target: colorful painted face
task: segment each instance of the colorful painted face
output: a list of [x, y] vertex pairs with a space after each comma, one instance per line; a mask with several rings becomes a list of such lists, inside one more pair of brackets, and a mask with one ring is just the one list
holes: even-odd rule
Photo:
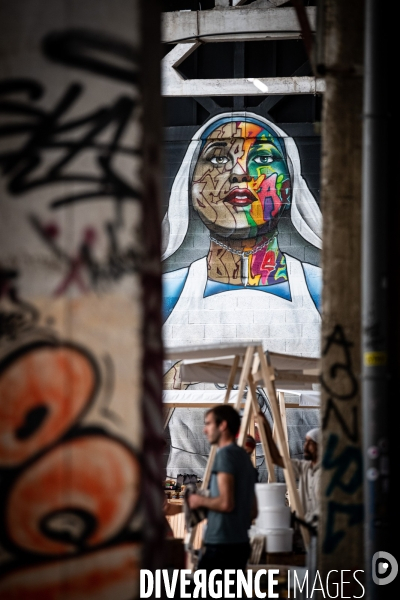
[[224, 123], [215, 129], [205, 138], [194, 172], [192, 183], [192, 202], [201, 219], [211, 231], [223, 237], [229, 237], [237, 239], [249, 239], [275, 230], [281, 214], [290, 203], [291, 185], [282, 139], [274, 136], [268, 128], [248, 121]]

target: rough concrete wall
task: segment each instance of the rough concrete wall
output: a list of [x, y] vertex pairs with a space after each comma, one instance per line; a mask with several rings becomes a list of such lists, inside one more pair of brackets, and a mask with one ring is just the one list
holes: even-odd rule
[[[208, 288], [212, 275], [207, 279], [206, 258], [210, 248], [210, 237], [224, 228], [219, 222], [207, 226], [195, 206], [197, 169], [201, 131], [191, 139], [168, 144], [166, 152], [173, 156], [168, 158], [168, 169], [165, 174], [165, 187], [170, 189], [163, 231], [165, 248], [175, 234], [183, 236], [176, 248], [164, 261], [164, 320], [163, 333], [165, 345], [171, 347], [254, 341], [262, 340], [265, 350], [308, 356], [320, 356], [320, 314], [318, 308], [321, 277], [319, 265], [319, 249], [315, 240], [306, 239], [303, 227], [296, 228], [294, 214], [300, 197], [303, 202], [304, 214], [310, 218], [311, 228], [318, 229], [313, 219], [319, 212], [316, 200], [320, 196], [315, 173], [319, 171], [319, 145], [315, 137], [299, 137], [297, 141], [284, 131], [273, 138], [274, 146], [283, 148], [283, 156], [266, 175], [273, 178], [287, 164], [291, 203], [281, 213], [276, 225], [278, 250], [286, 255], [288, 296], [280, 297], [274, 285], [275, 281], [268, 280], [269, 266], [266, 261], [260, 277], [261, 289], [257, 289], [255, 267], [251, 285], [246, 288], [233, 284], [229, 290], [221, 288], [215, 292]], [[201, 477], [205, 467], [209, 449], [202, 432], [204, 411], [193, 409], [176, 409], [169, 423], [168, 432], [170, 446], [167, 459], [167, 476], [174, 477], [181, 473], [194, 473]], [[290, 410], [289, 429], [292, 456], [301, 456], [305, 432], [318, 424], [318, 411]], [[211, 205], [229, 191], [227, 186], [221, 193], [217, 183], [227, 174], [221, 168], [214, 181], [210, 178], [203, 181], [203, 202]], [[254, 141], [250, 135], [246, 138], [245, 128], [249, 132], [255, 115], [243, 117], [233, 113], [224, 119], [240, 128], [240, 121], [246, 121], [243, 131], [235, 134], [250, 146]], [[165, 388], [181, 390], [179, 373], [172, 363], [165, 361]], [[257, 447], [257, 462], [261, 479], [268, 479], [261, 447]], [[301, 144], [303, 158], [307, 156], [313, 167], [312, 173], [304, 169], [298, 149]], [[215, 387], [199, 382], [189, 388], [214, 389]], [[218, 138], [220, 143], [232, 143], [226, 132]], [[189, 208], [187, 223], [184, 217], [185, 206]], [[221, 255], [221, 269], [225, 269], [224, 256]], [[228, 236], [225, 241], [229, 245], [233, 239]], [[266, 405], [260, 395], [260, 402], [266, 410]], [[250, 157], [246, 167], [251, 170]], [[309, 159], [315, 154], [315, 162]], [[211, 126], [207, 122], [203, 129]], [[268, 192], [273, 195], [277, 189]], [[268, 128], [268, 121], [263, 122]]]
[[[4, 598], [85, 598], [125, 600], [138, 596], [138, 573], [142, 559], [142, 534], [149, 516], [141, 508], [141, 493], [149, 473], [142, 477], [141, 457], [148, 435], [159, 436], [160, 384], [149, 382], [160, 369], [158, 245], [159, 216], [144, 225], [142, 202], [144, 172], [140, 155], [143, 144], [143, 110], [139, 76], [141, 65], [141, 2], [129, 0], [25, 0], [15, 3], [0, 1], [0, 165], [1, 220], [0, 225], [0, 470], [1, 485], [0, 596]], [[152, 466], [153, 487], [149, 502], [154, 514], [160, 494], [156, 492], [157, 460]], [[146, 71], [147, 82], [157, 81], [157, 72]], [[157, 185], [152, 185], [152, 202], [157, 207]], [[153, 269], [144, 277], [142, 273], [147, 260]], [[152, 459], [161, 450], [156, 437]]]
[[350, 4], [342, 0], [328, 0], [326, 4], [326, 92], [324, 98], [324, 107], [322, 163], [322, 205], [324, 220], [322, 329], [322, 404], [323, 450], [321, 479], [322, 511], [319, 541], [320, 547], [319, 568], [326, 573], [331, 569], [359, 569], [363, 563], [362, 522], [363, 517], [362, 482], [360, 370], [360, 291], [361, 165], [362, 60], [363, 4], [361, 0]]
[[[165, 522], [163, 506], [165, 499], [162, 480], [164, 475], [163, 453], [165, 442], [162, 418], [163, 414], [162, 401], [162, 361], [163, 351], [161, 334], [162, 322], [162, 291], [160, 254], [161, 248], [161, 230], [162, 149], [161, 145], [162, 127], [161, 93], [160, 86], [161, 44], [160, 20], [161, 0], [141, 1], [141, 20], [140, 24], [141, 38], [141, 96], [143, 104], [141, 123], [142, 127], [141, 142], [142, 162], [141, 166], [143, 219], [141, 223], [142, 263], [141, 275], [143, 320], [142, 325], [143, 368], [142, 377], [143, 388], [142, 405], [144, 430], [142, 449], [143, 479], [142, 492], [144, 516], [146, 525], [143, 532], [145, 543], [143, 559], [143, 567], [152, 569], [164, 567], [164, 550], [163, 546]], [[149, 212], [145, 207], [151, 207], [150, 218], [146, 216]]]

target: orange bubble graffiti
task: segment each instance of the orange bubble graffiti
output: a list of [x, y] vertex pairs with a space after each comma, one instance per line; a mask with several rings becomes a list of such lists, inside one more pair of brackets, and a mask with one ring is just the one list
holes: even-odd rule
[[87, 406], [95, 392], [96, 382], [96, 374], [94, 366], [86, 355], [80, 349], [73, 347], [46, 346], [32, 347], [27, 349], [1, 370], [0, 375], [0, 467], [17, 466], [61, 437]]
[[6, 524], [8, 536], [16, 546], [35, 553], [60, 555], [73, 553], [80, 549], [94, 547], [114, 537], [126, 524], [137, 502], [139, 493], [140, 467], [138, 461], [129, 449], [117, 441], [100, 435], [86, 435], [63, 443], [45, 454], [23, 472], [11, 490], [6, 507]]

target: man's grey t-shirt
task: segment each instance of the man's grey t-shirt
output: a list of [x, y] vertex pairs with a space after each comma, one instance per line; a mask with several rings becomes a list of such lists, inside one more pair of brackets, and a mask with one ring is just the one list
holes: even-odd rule
[[254, 468], [248, 455], [243, 448], [233, 443], [218, 450], [214, 461], [210, 483], [210, 498], [219, 496], [217, 474], [221, 472], [233, 475], [234, 479], [234, 507], [233, 511], [226, 513], [209, 510], [207, 526], [204, 540], [206, 544], [227, 544], [248, 542], [248, 530], [251, 524], [251, 511], [254, 499], [255, 489], [255, 481]]

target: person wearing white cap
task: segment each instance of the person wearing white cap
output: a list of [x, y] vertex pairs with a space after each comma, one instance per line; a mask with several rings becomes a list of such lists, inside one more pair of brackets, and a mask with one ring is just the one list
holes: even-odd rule
[[[319, 513], [320, 462], [319, 454], [319, 450], [321, 431], [319, 428], [313, 428], [306, 433], [304, 444], [303, 453], [304, 459], [291, 458], [295, 476], [299, 482], [299, 493], [304, 512], [304, 517], [307, 522], [316, 524]], [[264, 425], [273, 462], [278, 466], [284, 468], [283, 459], [273, 439], [270, 426], [264, 415], [261, 415]]]
[[305, 437], [303, 453], [304, 459], [292, 459], [295, 475], [299, 480], [299, 491], [300, 497], [305, 513], [305, 520], [311, 522], [318, 518], [319, 510], [320, 463], [318, 451], [320, 442], [320, 435], [321, 433], [319, 428], [314, 428], [307, 432]]

